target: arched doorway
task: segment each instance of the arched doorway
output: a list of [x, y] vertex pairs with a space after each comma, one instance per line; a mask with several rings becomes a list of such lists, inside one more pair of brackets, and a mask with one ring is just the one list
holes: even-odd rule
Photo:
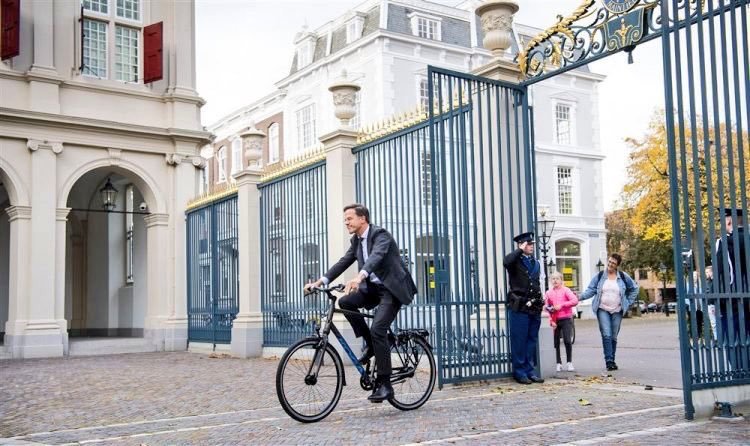
[[[67, 218], [65, 256], [66, 267], [65, 294], [65, 317], [71, 342], [70, 354], [104, 353], [98, 347], [78, 342], [83, 339], [92, 340], [99, 338], [143, 338], [148, 307], [147, 258], [147, 217], [149, 207], [143, 193], [136, 184], [138, 179], [132, 174], [121, 169], [97, 168], [81, 176], [70, 189], [66, 203], [70, 211]], [[140, 345], [140, 350], [153, 350], [153, 346], [145, 340]], [[126, 350], [138, 349], [138, 344], [129, 343]]]

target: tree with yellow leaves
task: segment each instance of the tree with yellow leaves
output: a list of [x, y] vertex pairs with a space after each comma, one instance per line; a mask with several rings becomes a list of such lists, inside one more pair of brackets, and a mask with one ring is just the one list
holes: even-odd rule
[[627, 255], [632, 268], [646, 267], [656, 270], [661, 262], [671, 268], [672, 262], [672, 213], [677, 211], [680, 219], [680, 237], [689, 236], [695, 254], [701, 246], [706, 259], [703, 264], [710, 264], [710, 248], [715, 238], [720, 236], [720, 225], [724, 223], [715, 210], [724, 206], [742, 207], [742, 200], [750, 201], [750, 194], [745, 181], [750, 175], [750, 143], [747, 132], [727, 131], [725, 124], [716, 125], [697, 119], [693, 132], [688, 126], [675, 128], [676, 149], [675, 158], [677, 166], [676, 178], [680, 206], [673, 208], [671, 198], [667, 135], [664, 112], [656, 112], [652, 119], [647, 133], [642, 139], [628, 138], [626, 142], [632, 150], [628, 167], [628, 181], [623, 190], [623, 207], [629, 210], [626, 214], [633, 240], [628, 244]]

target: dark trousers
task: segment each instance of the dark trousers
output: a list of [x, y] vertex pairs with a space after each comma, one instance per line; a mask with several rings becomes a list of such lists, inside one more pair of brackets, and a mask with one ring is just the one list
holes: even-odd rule
[[375, 355], [378, 376], [391, 376], [391, 366], [390, 347], [387, 334], [390, 326], [400, 310], [401, 302], [382, 285], [367, 283], [367, 286], [363, 286], [358, 290], [343, 297], [338, 301], [341, 309], [358, 312], [360, 308], [372, 309], [379, 306], [369, 329], [363, 317], [344, 313], [351, 326], [356, 336], [364, 338], [368, 345], [373, 347]]
[[538, 339], [538, 335], [541, 323], [541, 314], [529, 314], [508, 309], [508, 315], [510, 327], [510, 333], [511, 355], [514, 376], [519, 379], [526, 378], [536, 375], [535, 368]]
[[740, 370], [750, 366], [750, 315], [744, 314], [745, 322], [744, 327], [741, 327], [739, 308], [734, 310], [731, 320], [731, 325], [729, 316], [724, 312], [720, 315], [718, 336], [720, 345], [725, 349], [730, 368], [733, 370]]
[[573, 320], [572, 318], [567, 318], [565, 319], [557, 320], [557, 326], [554, 332], [554, 345], [556, 352], [556, 359], [558, 364], [562, 364], [560, 349], [560, 338], [562, 335], [566, 353], [567, 362], [572, 362], [572, 346]]
[[[697, 338], [703, 338], [703, 323], [704, 319], [702, 309], [696, 309], [695, 311], [696, 317]], [[687, 328], [688, 326], [687, 332], [689, 337], [691, 338], [695, 335], [692, 331], [691, 317], [692, 311], [688, 306], [686, 309], [687, 315], [686, 314], [687, 320]]]

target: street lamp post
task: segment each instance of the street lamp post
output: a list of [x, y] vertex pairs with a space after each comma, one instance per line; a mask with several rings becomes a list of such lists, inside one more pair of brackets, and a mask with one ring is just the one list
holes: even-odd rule
[[549, 266], [547, 262], [549, 249], [549, 244], [553, 230], [555, 225], [555, 221], [544, 219], [545, 214], [544, 213], [540, 214], [543, 219], [537, 221], [538, 233], [540, 233], [540, 250], [541, 250], [545, 276], [545, 291], [548, 291], [548, 268]]
[[666, 316], [669, 316], [668, 305], [667, 307], [666, 296], [666, 275], [667, 269], [666, 265], [662, 262], [661, 261], [659, 268], [659, 270], [662, 276], [663, 285], [662, 292], [662, 304], [664, 307]]

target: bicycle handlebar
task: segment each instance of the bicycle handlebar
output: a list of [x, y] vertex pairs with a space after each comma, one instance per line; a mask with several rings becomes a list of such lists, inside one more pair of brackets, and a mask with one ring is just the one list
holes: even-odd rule
[[335, 284], [337, 285], [332, 285], [327, 287], [323, 286], [319, 287], [314, 287], [307, 293], [306, 294], [308, 295], [319, 292], [323, 292], [330, 295], [332, 291], [336, 291], [340, 292], [344, 291], [345, 287], [345, 285], [341, 284]]

